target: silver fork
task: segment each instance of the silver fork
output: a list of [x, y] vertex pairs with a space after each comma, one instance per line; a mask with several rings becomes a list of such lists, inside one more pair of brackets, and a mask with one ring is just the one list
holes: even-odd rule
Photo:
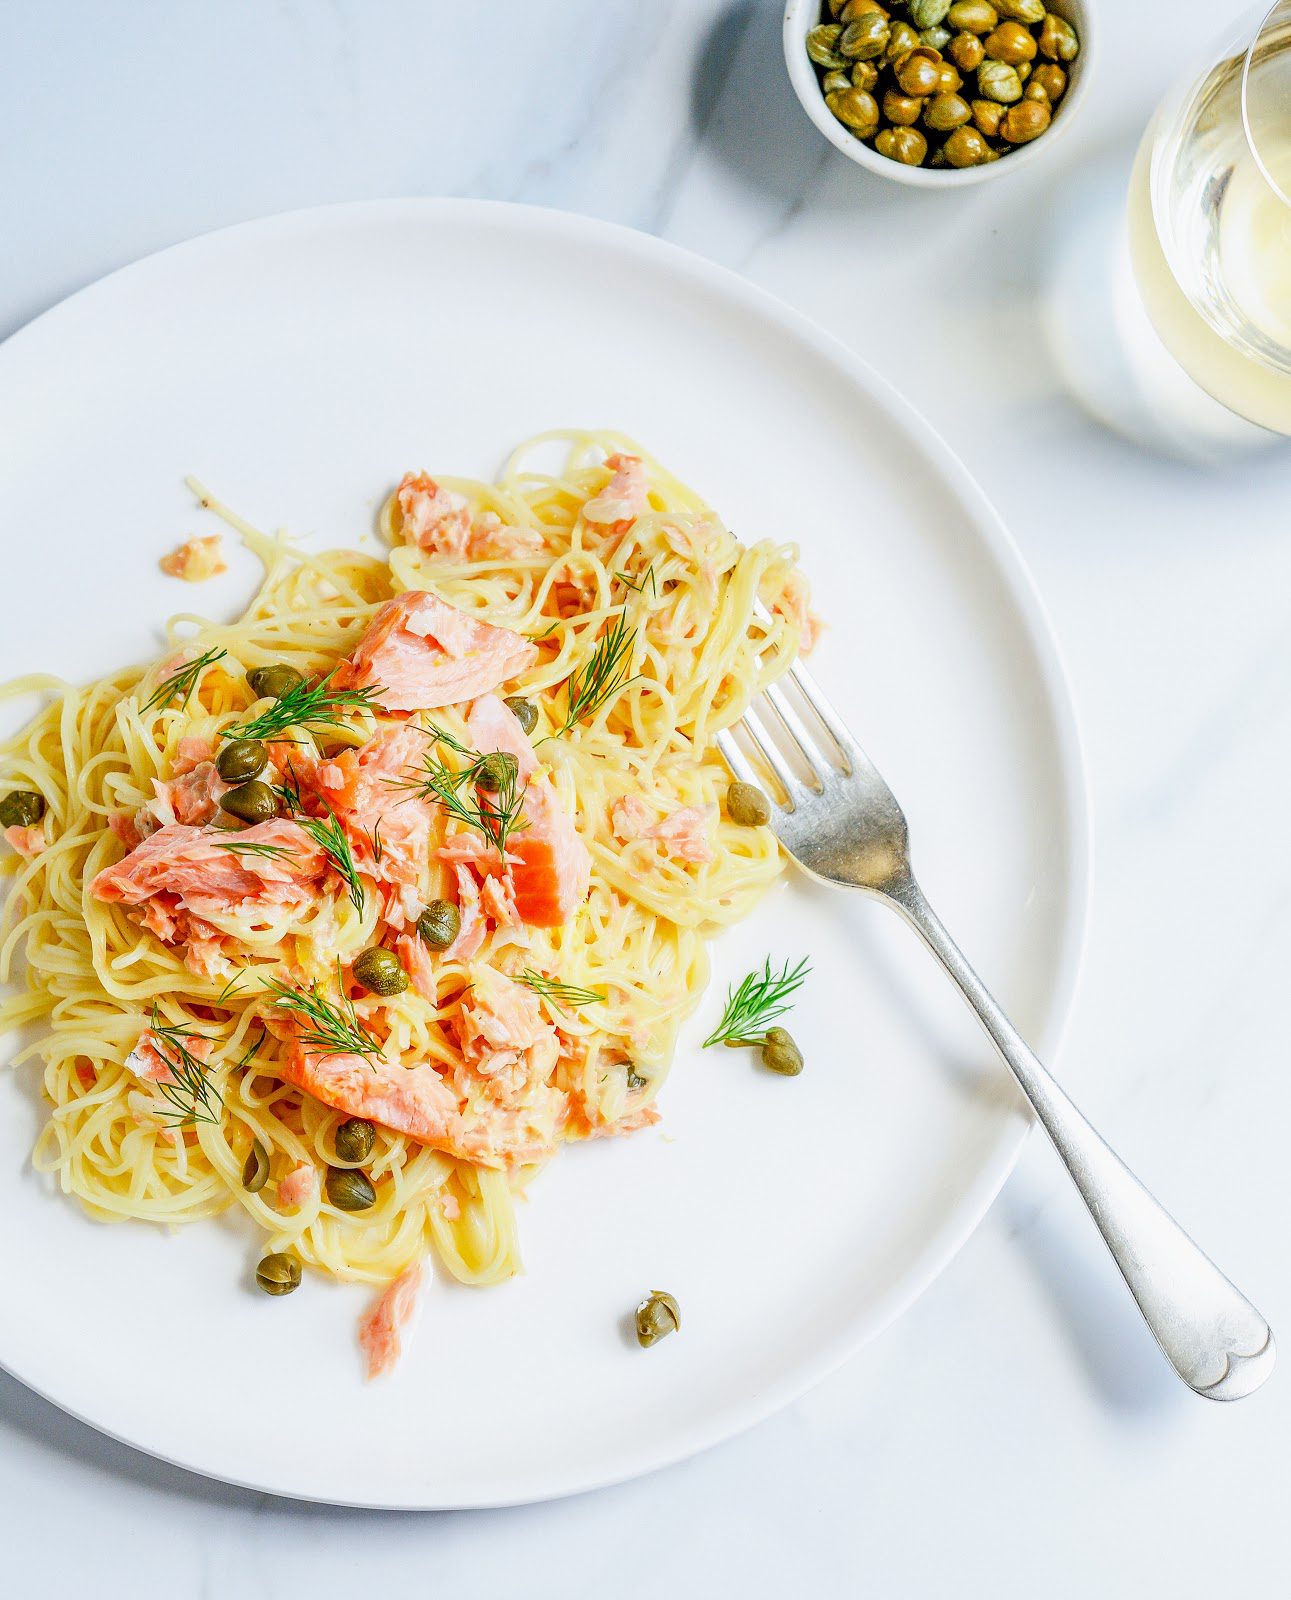
[[[794, 666], [787, 678], [820, 728], [814, 733], [780, 686], [768, 688], [738, 724], [784, 793], [772, 799], [772, 826], [787, 851], [810, 875], [828, 884], [865, 890], [900, 910], [958, 986], [1014, 1077], [1074, 1181], [1152, 1334], [1178, 1376], [1198, 1394], [1217, 1401], [1241, 1398], [1263, 1385], [1274, 1365], [1275, 1343], [1268, 1323], [1147, 1191], [1073, 1104], [1013, 1027], [923, 896], [909, 865], [907, 821], [892, 792], [804, 669]], [[731, 730], [715, 737], [723, 758], [737, 779], [767, 787]], [[806, 778], [785, 756], [795, 750]]]

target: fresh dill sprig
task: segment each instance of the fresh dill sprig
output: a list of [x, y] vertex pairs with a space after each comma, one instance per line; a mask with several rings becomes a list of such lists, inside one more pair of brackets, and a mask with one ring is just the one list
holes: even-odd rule
[[346, 882], [351, 901], [360, 916], [364, 912], [365, 892], [350, 844], [334, 812], [328, 807], [328, 817], [326, 821], [301, 814], [294, 819], [328, 857], [339, 874]]
[[247, 975], [245, 968], [236, 970], [226, 983], [213, 1003], [218, 1006], [225, 1007], [238, 991], [240, 987], [246, 980]]
[[371, 708], [382, 689], [377, 684], [353, 689], [332, 688], [331, 681], [338, 669], [334, 667], [320, 682], [312, 687], [301, 684], [280, 697], [265, 711], [250, 720], [220, 730], [220, 738], [270, 740], [294, 727], [315, 728], [340, 728], [344, 726], [342, 712]]
[[384, 851], [384, 846], [380, 836], [380, 828], [383, 817], [378, 817], [371, 830], [365, 830], [369, 839], [372, 851], [374, 865], [379, 865], [383, 857]]
[[216, 841], [213, 847], [241, 855], [258, 855], [273, 859], [290, 858], [295, 853], [287, 846], [257, 841], [234, 838], [227, 841]]
[[624, 572], [617, 572], [613, 575], [633, 592], [644, 595], [648, 586], [651, 596], [657, 598], [658, 594], [656, 578], [652, 562], [641, 576], [639, 581], [635, 582]]
[[566, 684], [566, 716], [556, 736], [568, 731], [578, 723], [597, 713], [633, 679], [628, 674], [630, 655], [637, 632], [636, 626], [629, 629], [624, 615], [620, 614], [598, 642], [590, 658], [582, 669], [571, 674]]
[[449, 768], [437, 758], [433, 746], [425, 754], [420, 768], [408, 768], [406, 778], [391, 781], [393, 786], [409, 789], [464, 824], [480, 832], [502, 852], [511, 833], [524, 829], [523, 805], [527, 787], [518, 790], [518, 774], [512, 764], [497, 791], [481, 790], [474, 786], [487, 756], [468, 749], [433, 723], [427, 728], [433, 740], [446, 744], [451, 750], [467, 759], [467, 765], [458, 769]]
[[524, 636], [531, 642], [541, 642], [548, 638], [561, 624], [565, 619], [557, 618], [552, 620], [542, 633], [531, 633]]
[[604, 992], [567, 984], [539, 973], [530, 968], [518, 975], [517, 981], [525, 985], [552, 1005], [554, 1009], [564, 1014], [564, 1005], [579, 1006], [606, 1001], [607, 996]]
[[187, 1041], [214, 1037], [182, 1024], [162, 1023], [156, 1001], [153, 1001], [149, 1026], [158, 1054], [172, 1073], [171, 1081], [156, 1082], [156, 1088], [175, 1108], [174, 1113], [165, 1113], [167, 1119], [181, 1126], [199, 1123], [216, 1124], [219, 1119], [217, 1107], [222, 1107], [222, 1097], [209, 1078], [211, 1063], [203, 1061], [190, 1050]]
[[265, 1041], [268, 1033], [262, 1025], [258, 1035], [234, 1064], [232, 1070], [236, 1071], [245, 1068], [249, 1064]]
[[757, 1045], [763, 1043], [768, 1025], [791, 1009], [788, 999], [801, 985], [810, 971], [809, 963], [805, 958], [791, 971], [787, 960], [779, 974], [773, 973], [768, 958], [761, 974], [754, 972], [747, 975], [735, 989], [729, 990], [725, 1010], [718, 1026], [704, 1042], [704, 1048], [718, 1043]]
[[316, 981], [306, 990], [292, 987], [277, 979], [268, 980], [265, 987], [274, 996], [273, 1007], [292, 1014], [303, 1022], [299, 1036], [301, 1043], [313, 1046], [326, 1055], [352, 1054], [368, 1057], [380, 1055], [382, 1044], [358, 1018], [353, 1001], [345, 994], [338, 960], [337, 973], [338, 996], [335, 1003], [321, 992]]
[[205, 651], [164, 679], [141, 708], [144, 713], [154, 708], [164, 709], [171, 705], [176, 699], [180, 699], [184, 708], [188, 705], [204, 670], [228, 653], [221, 647], [214, 647]]

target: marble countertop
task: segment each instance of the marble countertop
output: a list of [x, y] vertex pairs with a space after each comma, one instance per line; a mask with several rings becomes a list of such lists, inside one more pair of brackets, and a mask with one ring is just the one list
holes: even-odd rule
[[[821, 141], [794, 101], [783, 70], [776, 0], [498, 0], [487, 8], [460, 0], [232, 0], [109, 7], [0, 7], [0, 212], [7, 238], [0, 335], [99, 275], [164, 245], [248, 217], [322, 202], [402, 194], [482, 196], [568, 208], [650, 230], [736, 269], [823, 322], [897, 383], [966, 460], [1003, 513], [1037, 576], [1068, 658], [1087, 743], [1097, 832], [1092, 937], [1065, 1071], [1099, 1124], [1281, 1330], [1291, 1325], [1285, 1225], [1291, 1204], [1283, 1002], [1291, 929], [1286, 787], [1291, 776], [1291, 458], [1284, 449], [1207, 473], [1139, 451], [1086, 418], [1065, 394], [1043, 340], [1038, 304], [1049, 227], [1064, 207], [1064, 181], [1104, 152], [1128, 150], [1189, 47], [1213, 28], [1213, 6], [1177, 0], [1165, 31], [1146, 0], [1101, 7], [1102, 60], [1081, 125], [1028, 173], [958, 194], [909, 192], [856, 169]], [[1241, 1406], [1212, 1406], [1188, 1396], [1163, 1366], [1050, 1153], [1034, 1140], [1005, 1192], [963, 1253], [908, 1314], [815, 1392], [753, 1431], [688, 1463], [627, 1486], [547, 1506], [478, 1514], [373, 1515], [285, 1503], [198, 1480], [104, 1439], [0, 1375], [0, 1527], [13, 1591], [185, 1597], [354, 1593], [410, 1584], [527, 1596], [763, 1594], [1200, 1596], [1273, 1585], [1291, 1561], [1285, 1494], [1291, 1410], [1285, 1374]]]

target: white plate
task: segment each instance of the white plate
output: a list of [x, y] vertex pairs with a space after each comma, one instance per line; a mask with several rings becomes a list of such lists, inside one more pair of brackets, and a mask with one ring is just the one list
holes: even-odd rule
[[[323, 209], [233, 228], [143, 261], [59, 305], [0, 350], [0, 502], [8, 594], [0, 676], [40, 667], [79, 677], [155, 653], [158, 620], [180, 607], [230, 613], [249, 588], [251, 562], [199, 590], [160, 576], [157, 556], [206, 523], [180, 482], [191, 471], [252, 521], [340, 545], [370, 531], [378, 502], [409, 465], [487, 476], [523, 435], [556, 425], [613, 425], [637, 436], [713, 502], [742, 537], [796, 536], [831, 628], [815, 667], [907, 807], [924, 887], [1028, 1036], [1052, 1056], [1073, 994], [1085, 921], [1088, 845], [1084, 783], [1073, 714], [1048, 623], [1012, 543], [961, 465], [885, 382], [798, 315], [721, 269], [639, 234], [547, 211], [460, 201], [408, 201]], [[353, 1327], [367, 1294], [310, 1280], [293, 1298], [270, 1301], [246, 1286], [254, 1242], [232, 1221], [165, 1237], [141, 1227], [97, 1227], [30, 1172], [27, 1155], [39, 1118], [34, 1070], [0, 1077], [0, 1214], [6, 1218], [0, 1361], [22, 1381], [101, 1430], [196, 1471], [277, 1493], [393, 1508], [515, 1503], [605, 1484], [683, 1457], [747, 1425], [802, 1391], [910, 1303], [968, 1236], [1014, 1164], [1026, 1127], [1002, 1073], [911, 934], [880, 905], [792, 882], [715, 950], [714, 991], [689, 1029], [662, 1100], [663, 1130], [564, 1152], [534, 1186], [522, 1217], [527, 1276], [485, 1292], [434, 1282], [411, 1349], [391, 1380], [362, 1383]], [[809, 1065], [796, 1081], [761, 1072], [744, 1052], [697, 1050], [727, 982], [768, 953], [815, 963], [793, 1021]], [[683, 1333], [644, 1353], [627, 1337], [625, 1315], [648, 1288], [670, 1288], [685, 1310]]]

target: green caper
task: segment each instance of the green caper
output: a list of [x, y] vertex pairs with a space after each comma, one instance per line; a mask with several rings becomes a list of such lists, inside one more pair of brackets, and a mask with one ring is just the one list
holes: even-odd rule
[[1021, 98], [1022, 84], [1016, 69], [1010, 64], [988, 59], [978, 68], [977, 79], [979, 92], [982, 97], [1004, 104], [1012, 104]]
[[1002, 16], [1022, 23], [1034, 24], [1042, 22], [1046, 15], [1043, 0], [991, 0]]
[[252, 780], [228, 791], [220, 797], [218, 804], [221, 809], [245, 822], [253, 824], [269, 820], [277, 816], [279, 809], [278, 797], [270, 786], [258, 780]]
[[305, 681], [304, 675], [294, 667], [283, 663], [276, 663], [254, 669], [247, 673], [248, 684], [257, 697], [279, 699], [293, 690], [301, 687]]
[[923, 120], [926, 127], [936, 132], [949, 132], [970, 121], [971, 111], [969, 104], [956, 93], [939, 93], [929, 100], [924, 109]]
[[985, 52], [981, 37], [966, 31], [954, 36], [948, 46], [947, 55], [962, 72], [974, 72], [982, 62]]
[[810, 59], [817, 65], [827, 69], [838, 69], [847, 64], [837, 47], [843, 28], [839, 23], [815, 26], [807, 32], [806, 47]]
[[987, 58], [1006, 62], [1016, 67], [1035, 58], [1037, 48], [1036, 40], [1028, 29], [1013, 20], [1002, 23], [982, 40], [984, 52]]
[[913, 26], [919, 30], [928, 29], [942, 24], [951, 7], [951, 0], [909, 0], [908, 13]]
[[980, 35], [988, 34], [998, 23], [999, 15], [994, 6], [986, 0], [957, 0], [948, 10], [948, 21], [954, 29]]
[[964, 168], [983, 164], [991, 159], [992, 152], [981, 132], [975, 127], [964, 125], [951, 133], [942, 147], [945, 163], [956, 168]]
[[869, 60], [883, 55], [889, 42], [890, 26], [888, 17], [880, 11], [868, 11], [846, 25], [838, 42], [838, 47], [844, 57], [854, 60]]
[[1050, 127], [1051, 111], [1047, 100], [1025, 99], [1007, 109], [1000, 125], [1000, 134], [1008, 143], [1016, 145], [1026, 143], [1040, 136]]
[[874, 142], [876, 151], [887, 158], [908, 165], [917, 166], [923, 163], [928, 148], [926, 136], [917, 128], [905, 126], [893, 126], [881, 131]]
[[892, 63], [919, 45], [920, 37], [916, 30], [904, 21], [891, 24], [888, 44], [884, 53], [886, 62]]
[[234, 739], [223, 746], [216, 761], [216, 767], [219, 777], [226, 782], [238, 784], [257, 777], [267, 765], [267, 749], [261, 741], [253, 739]]
[[938, 69], [938, 75], [937, 93], [957, 93], [963, 84], [963, 79], [951, 61], [942, 61]]
[[891, 88], [885, 92], [882, 103], [883, 114], [889, 123], [898, 126], [905, 126], [917, 123], [926, 103], [921, 99], [906, 95], [896, 88]]
[[518, 778], [518, 761], [515, 755], [502, 751], [494, 751], [485, 756], [476, 768], [475, 781], [479, 788], [489, 792], [498, 792], [509, 784], [514, 785]]
[[662, 1338], [679, 1329], [681, 1322], [678, 1303], [670, 1293], [654, 1290], [638, 1304], [635, 1315], [635, 1326], [638, 1343], [646, 1349]]
[[300, 1285], [302, 1273], [301, 1264], [297, 1258], [285, 1252], [275, 1252], [267, 1255], [258, 1263], [255, 1275], [257, 1284], [265, 1293], [275, 1296], [282, 1296], [292, 1292]]
[[879, 67], [872, 61], [856, 61], [851, 68], [851, 83], [854, 88], [872, 92], [878, 82], [879, 76]]
[[376, 1202], [376, 1192], [369, 1178], [361, 1169], [329, 1167], [325, 1183], [328, 1200], [339, 1210], [355, 1212], [369, 1209]]
[[[850, 75], [844, 70], [833, 70], [826, 73], [821, 84], [822, 90], [825, 95], [850, 88], [852, 85]], [[536, 712], [533, 718], [536, 722]]]
[[269, 1175], [270, 1165], [269, 1154], [261, 1142], [257, 1139], [253, 1141], [242, 1171], [241, 1179], [244, 1189], [251, 1193], [257, 1193], [264, 1187]]
[[1067, 86], [1067, 75], [1063, 67], [1052, 61], [1046, 61], [1036, 66], [1027, 84], [1027, 91], [1032, 91], [1037, 87], [1042, 87], [1051, 104], [1055, 104], [1061, 97]]
[[366, 1160], [370, 1154], [375, 1140], [375, 1129], [373, 1124], [365, 1119], [355, 1117], [348, 1119], [337, 1127], [333, 1136], [334, 1149], [338, 1158], [344, 1162], [360, 1163]]
[[974, 126], [986, 137], [996, 137], [1006, 108], [998, 103], [990, 100], [976, 99], [971, 104]]
[[445, 949], [452, 945], [459, 933], [461, 923], [460, 914], [456, 906], [445, 900], [440, 899], [431, 902], [419, 916], [417, 924], [418, 932], [423, 942], [433, 949]]
[[383, 996], [389, 996], [407, 990], [409, 983], [408, 975], [393, 952], [379, 947], [372, 947], [363, 951], [354, 961], [351, 968], [354, 979], [371, 993]]
[[633, 1067], [628, 1065], [626, 1075], [626, 1084], [629, 1091], [639, 1090], [647, 1086], [649, 1079], [635, 1071]]
[[770, 819], [771, 811], [769, 799], [759, 787], [737, 780], [728, 787], [726, 798], [726, 808], [729, 818], [738, 825], [750, 827], [765, 825]]
[[938, 91], [940, 81], [941, 59], [937, 51], [921, 46], [897, 62], [894, 69], [894, 75], [897, 85], [904, 94], [917, 98], [923, 98]]
[[845, 91], [838, 91], [826, 97], [826, 103], [835, 117], [853, 132], [863, 138], [869, 137], [877, 130], [879, 121], [879, 110], [877, 102], [869, 91], [853, 88]]
[[1052, 13], [1045, 13], [1038, 41], [1038, 47], [1041, 54], [1051, 60], [1065, 62], [1073, 61], [1079, 52], [1079, 40], [1074, 28], [1064, 18]]
[[46, 801], [39, 792], [14, 789], [0, 798], [0, 826], [7, 828], [13, 826], [30, 826], [41, 820], [46, 811]]
[[802, 1072], [803, 1058], [801, 1052], [789, 1032], [781, 1027], [773, 1027], [767, 1030], [761, 1049], [762, 1062], [768, 1069], [781, 1075], [794, 1076]]
[[921, 31], [919, 37], [921, 43], [939, 51], [944, 51], [953, 37], [951, 30], [942, 25], [938, 25]]

